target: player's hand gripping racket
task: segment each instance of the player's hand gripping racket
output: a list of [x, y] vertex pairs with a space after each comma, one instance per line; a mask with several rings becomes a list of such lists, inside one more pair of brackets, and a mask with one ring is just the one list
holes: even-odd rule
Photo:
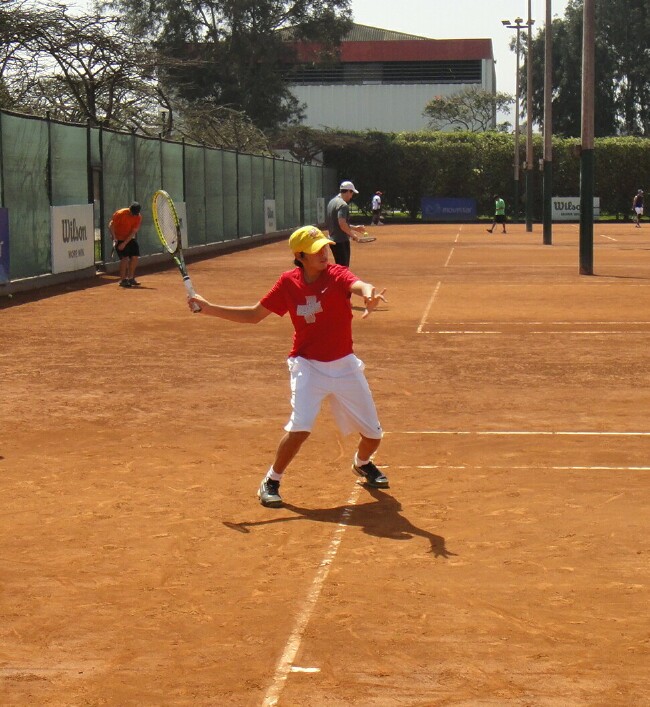
[[[152, 204], [152, 212], [155, 228], [158, 236], [165, 249], [170, 253], [180, 272], [187, 292], [190, 297], [194, 297], [195, 293], [192, 283], [187, 271], [182, 251], [180, 224], [173, 201], [168, 193], [163, 190], [159, 190], [154, 193]], [[202, 309], [198, 304], [193, 302], [191, 306], [192, 311], [198, 312]]]

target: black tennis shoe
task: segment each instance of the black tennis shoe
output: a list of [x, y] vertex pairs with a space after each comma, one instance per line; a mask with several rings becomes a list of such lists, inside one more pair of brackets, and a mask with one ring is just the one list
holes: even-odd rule
[[281, 507], [283, 502], [279, 492], [280, 482], [275, 480], [265, 478], [262, 482], [260, 486], [257, 494], [262, 505], [268, 507]]
[[371, 461], [361, 466], [357, 466], [353, 462], [352, 469], [355, 473], [364, 478], [367, 485], [374, 488], [389, 488], [389, 482], [386, 476]]
[[130, 280], [129, 278], [130, 285], [133, 287], [137, 287], [141, 286], [141, 283], [137, 281], [133, 278], [131, 278]]

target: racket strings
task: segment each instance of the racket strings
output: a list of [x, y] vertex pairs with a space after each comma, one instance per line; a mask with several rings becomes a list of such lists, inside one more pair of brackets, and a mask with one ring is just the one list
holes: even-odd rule
[[156, 198], [156, 215], [161, 237], [170, 253], [176, 252], [178, 243], [178, 231], [176, 215], [168, 200], [161, 195]]

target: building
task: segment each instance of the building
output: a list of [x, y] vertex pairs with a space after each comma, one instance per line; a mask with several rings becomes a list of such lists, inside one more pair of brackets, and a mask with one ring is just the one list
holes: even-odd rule
[[319, 129], [327, 128], [351, 131], [377, 130], [383, 132], [419, 131], [428, 127], [428, 118], [422, 114], [426, 105], [434, 96], [451, 95], [471, 86], [478, 86], [486, 91], [496, 92], [496, 78], [491, 39], [455, 39], [437, 40], [356, 24], [342, 42], [338, 62], [325, 64], [315, 62], [316, 50], [312, 45], [298, 45], [298, 63], [287, 74], [291, 90], [298, 100], [306, 105], [304, 125]]

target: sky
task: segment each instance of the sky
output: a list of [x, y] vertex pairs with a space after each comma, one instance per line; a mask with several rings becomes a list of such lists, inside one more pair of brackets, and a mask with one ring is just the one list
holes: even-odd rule
[[[512, 22], [517, 16], [527, 20], [528, 14], [528, 0], [351, 0], [353, 19], [357, 23], [394, 31], [398, 31], [434, 39], [467, 38], [492, 38], [493, 54], [496, 61], [497, 90], [515, 95], [516, 56], [509, 48], [510, 42], [515, 32], [502, 26], [501, 20], [506, 19]], [[546, 13], [546, 0], [531, 0], [531, 16], [534, 21], [533, 32], [544, 25]], [[551, 8], [553, 16], [563, 17], [569, 0], [551, 0]]]

